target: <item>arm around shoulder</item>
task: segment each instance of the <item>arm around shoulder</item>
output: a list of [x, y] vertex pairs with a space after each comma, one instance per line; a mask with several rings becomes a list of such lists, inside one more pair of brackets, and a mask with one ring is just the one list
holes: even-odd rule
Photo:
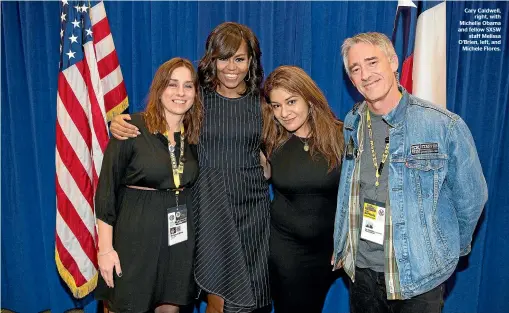
[[110, 126], [110, 131], [112, 136], [120, 140], [126, 140], [126, 139], [138, 136], [140, 133], [138, 127], [126, 121], [131, 121], [131, 116], [128, 114], [121, 114], [115, 116], [112, 120]]

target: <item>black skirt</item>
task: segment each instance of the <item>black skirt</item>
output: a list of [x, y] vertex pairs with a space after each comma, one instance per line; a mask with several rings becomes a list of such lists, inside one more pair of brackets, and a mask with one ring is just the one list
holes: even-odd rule
[[[123, 187], [119, 195], [119, 214], [114, 229], [113, 245], [119, 256], [123, 276], [119, 277], [114, 273], [114, 288], [109, 288], [105, 283], [100, 274], [95, 295], [97, 299], [105, 301], [111, 311], [116, 313], [125, 312], [146, 312], [161, 304], [166, 303], [185, 305], [192, 303], [196, 295], [193, 274], [193, 263], [195, 242], [192, 208], [188, 207], [188, 240], [168, 247], [168, 232], [167, 209], [176, 205], [174, 192], [142, 190]], [[179, 196], [179, 204], [191, 203], [189, 190], [185, 189]]]

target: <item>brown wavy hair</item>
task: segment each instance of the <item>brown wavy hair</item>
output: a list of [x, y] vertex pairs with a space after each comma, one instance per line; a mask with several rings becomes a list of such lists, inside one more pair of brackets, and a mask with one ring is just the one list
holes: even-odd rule
[[288, 140], [291, 135], [275, 118], [271, 104], [270, 95], [271, 91], [275, 89], [283, 89], [289, 93], [301, 96], [309, 105], [309, 112], [308, 121], [310, 128], [310, 135], [313, 139], [310, 143], [310, 153], [314, 159], [319, 153], [327, 162], [329, 167], [329, 171], [340, 166], [344, 148], [343, 127], [343, 122], [337, 119], [329, 106], [324, 94], [307, 73], [299, 67], [291, 66], [280, 66], [273, 71], [264, 83], [262, 104], [263, 122], [263, 139], [268, 157]]
[[151, 85], [148, 97], [146, 108], [143, 115], [148, 130], [153, 133], [158, 132], [163, 134], [166, 130], [166, 122], [163, 105], [161, 102], [160, 97], [170, 82], [171, 76], [174, 70], [181, 67], [184, 67], [190, 70], [196, 94], [193, 105], [184, 115], [183, 122], [186, 132], [186, 136], [190, 144], [197, 144], [204, 113], [203, 106], [200, 94], [199, 84], [197, 74], [192, 64], [189, 60], [177, 57], [163, 63], [156, 72]]
[[232, 22], [226, 22], [217, 26], [209, 35], [206, 42], [205, 50], [205, 54], [200, 61], [198, 67], [198, 71], [200, 79], [200, 85], [209, 91], [215, 91], [220, 83], [217, 78], [216, 59], [226, 59], [230, 58], [236, 53], [243, 41], [247, 43], [248, 55], [251, 59], [248, 72], [245, 79], [246, 85], [246, 90], [243, 95], [250, 93], [258, 94], [264, 77], [263, 69], [261, 63], [261, 52], [258, 39], [254, 34], [251, 29], [244, 25]]

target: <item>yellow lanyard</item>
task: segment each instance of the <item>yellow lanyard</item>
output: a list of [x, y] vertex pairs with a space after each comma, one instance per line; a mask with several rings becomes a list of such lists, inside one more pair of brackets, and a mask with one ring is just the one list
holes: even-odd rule
[[[172, 168], [173, 178], [174, 183], [176, 188], [179, 188], [181, 183], [181, 177], [184, 171], [184, 164], [183, 160], [184, 154], [184, 145], [185, 133], [183, 123], [180, 130], [180, 148], [179, 165], [177, 166], [176, 158], [175, 153], [175, 146], [172, 146], [169, 139], [169, 134], [167, 130], [164, 135], [168, 140], [168, 146], [170, 154]], [[176, 190], [176, 195], [178, 195], [180, 191]]]
[[368, 108], [367, 111], [367, 123], [368, 133], [369, 137], [373, 163], [376, 173], [376, 179], [375, 186], [378, 187], [379, 185], [379, 178], [383, 169], [384, 164], [388, 156], [389, 148], [389, 142], [386, 142], [385, 148], [383, 154], [381, 162], [379, 166], [378, 163], [373, 140], [373, 135], [372, 131], [370, 113]]

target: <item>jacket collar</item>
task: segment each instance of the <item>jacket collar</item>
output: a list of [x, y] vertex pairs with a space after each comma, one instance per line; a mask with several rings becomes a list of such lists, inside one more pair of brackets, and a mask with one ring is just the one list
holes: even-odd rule
[[405, 88], [399, 85], [398, 90], [401, 92], [402, 96], [397, 106], [387, 114], [383, 116], [384, 119], [391, 127], [396, 128], [400, 126], [404, 122], [408, 105], [409, 99], [409, 95]]
[[[387, 114], [382, 117], [391, 127], [398, 127], [404, 122], [408, 105], [409, 99], [409, 94], [406, 89], [399, 85], [398, 90], [401, 92], [402, 96], [397, 106]], [[360, 119], [360, 114], [364, 113], [367, 107], [366, 101], [362, 101], [355, 104], [352, 111], [353, 118], [345, 120], [345, 128], [354, 130]]]

